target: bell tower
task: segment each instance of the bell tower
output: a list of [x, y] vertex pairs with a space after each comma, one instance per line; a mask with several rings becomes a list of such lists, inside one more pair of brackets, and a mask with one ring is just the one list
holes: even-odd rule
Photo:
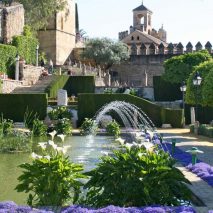
[[145, 33], [150, 34], [151, 34], [152, 30], [152, 13], [153, 15], [152, 11], [147, 8], [143, 5], [143, 1], [142, 0], [142, 4], [138, 7], [134, 9], [133, 10], [133, 26], [134, 30], [139, 30]]

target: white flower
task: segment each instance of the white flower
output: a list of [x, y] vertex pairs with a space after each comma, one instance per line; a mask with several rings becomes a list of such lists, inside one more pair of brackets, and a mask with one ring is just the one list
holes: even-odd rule
[[48, 155], [43, 157], [46, 158], [48, 160], [50, 160], [51, 157]]
[[151, 139], [153, 138], [154, 134], [155, 133], [149, 130], [147, 130], [147, 133], [150, 135]]
[[140, 144], [146, 148], [146, 150], [151, 150], [152, 149], [154, 145], [152, 143], [148, 142], [144, 142]]
[[53, 109], [52, 107], [47, 107], [47, 113], [51, 112]]
[[53, 140], [57, 132], [54, 130], [53, 132], [47, 133], [50, 135], [52, 140]]
[[119, 142], [123, 147], [125, 140], [126, 139], [123, 139], [119, 137], [120, 138], [115, 139], [115, 142]]
[[65, 146], [61, 147], [57, 147], [56, 149], [57, 151], [62, 153], [65, 154], [66, 154], [68, 148], [72, 147], [70, 146]]
[[132, 148], [133, 144], [127, 143], [126, 142], [125, 147], [129, 150]]
[[41, 159], [43, 157], [39, 155], [37, 155], [37, 154], [33, 152], [31, 155], [32, 158], [35, 159]]
[[102, 154], [106, 156], [110, 155], [109, 154], [109, 153], [105, 151], [101, 151]]
[[60, 134], [56, 136], [59, 137], [62, 141], [63, 142], [64, 142], [66, 135], [62, 134]]
[[45, 150], [47, 146], [47, 143], [45, 142], [41, 142], [37, 144], [39, 145], [38, 146]]
[[55, 151], [57, 148], [57, 146], [53, 141], [49, 140], [48, 143], [49, 146], [53, 146], [52, 147]]

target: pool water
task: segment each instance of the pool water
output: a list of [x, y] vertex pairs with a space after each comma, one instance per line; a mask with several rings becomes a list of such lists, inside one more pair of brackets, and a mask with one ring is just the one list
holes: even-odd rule
[[[70, 160], [76, 163], [80, 163], [84, 164], [85, 171], [89, 171], [89, 170], [93, 169], [98, 162], [99, 157], [103, 156], [102, 151], [111, 152], [116, 145], [113, 141], [113, 137], [103, 136], [74, 136], [70, 137], [67, 137], [65, 141], [64, 145], [72, 146], [68, 149], [67, 154], [70, 158]], [[31, 162], [29, 157], [31, 153], [27, 153], [5, 154], [1, 153], [0, 156], [0, 201], [12, 200], [18, 204], [26, 204], [26, 200], [27, 194], [23, 193], [17, 193], [14, 189], [18, 183], [17, 179], [22, 173], [21, 169], [17, 166], [26, 162]]]

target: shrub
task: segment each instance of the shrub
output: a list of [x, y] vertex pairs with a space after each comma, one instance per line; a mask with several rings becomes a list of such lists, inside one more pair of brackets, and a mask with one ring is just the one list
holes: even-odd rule
[[72, 115], [72, 114], [69, 109], [65, 106], [60, 106], [56, 108], [51, 110], [52, 111], [48, 112], [48, 115], [51, 120], [56, 120], [65, 118], [70, 119], [71, 119]]
[[47, 131], [47, 126], [43, 123], [45, 122], [38, 120], [40, 119], [35, 119], [33, 122], [32, 132], [34, 136], [42, 136], [46, 135]]
[[100, 207], [109, 205], [124, 206], [138, 206], [158, 204], [163, 205], [172, 205], [176, 206], [181, 204], [184, 201], [189, 201], [191, 198], [191, 192], [185, 183], [190, 183], [184, 176], [175, 166], [175, 160], [170, 157], [169, 154], [161, 150], [157, 150], [157, 153], [148, 151], [143, 148], [135, 147], [125, 149], [121, 149], [113, 152], [113, 155], [101, 157], [101, 161], [95, 169], [86, 173], [90, 178], [85, 187], [88, 191], [86, 197], [85, 203], [96, 207]]
[[12, 45], [16, 47], [19, 55], [22, 59], [23, 57], [26, 62], [26, 63], [31, 64], [35, 64], [36, 62], [36, 48], [38, 44], [38, 40], [34, 37], [27, 35], [29, 36], [18, 35], [13, 37]]
[[[16, 47], [9, 45], [0, 44], [0, 59], [1, 57], [0, 66], [0, 71], [5, 73], [10, 74], [10, 72], [13, 73], [14, 74], [15, 69], [13, 69], [13, 67], [11, 66], [13, 66], [15, 62], [15, 58], [17, 51]], [[11, 77], [12, 74], [9, 76]]]
[[106, 127], [107, 134], [108, 133], [111, 135], [115, 136], [117, 138], [120, 134], [120, 125], [114, 120], [110, 122]]
[[190, 130], [190, 133], [194, 133], [195, 124], [194, 126], [194, 124], [190, 124], [189, 126]]
[[72, 130], [72, 126], [70, 120], [66, 118], [62, 118], [64, 119], [59, 119], [56, 124], [55, 127], [56, 132], [59, 134], [63, 134], [67, 135], [71, 134]]
[[12, 130], [14, 126], [13, 121], [9, 119], [4, 119], [3, 116], [0, 118], [0, 136], [3, 136], [8, 135], [12, 133]]
[[86, 117], [83, 123], [80, 128], [81, 130], [81, 134], [86, 135], [92, 135], [96, 134], [97, 130], [97, 125], [95, 120], [87, 118]]
[[[83, 169], [82, 165], [70, 162], [69, 158], [64, 156], [65, 147], [59, 147], [52, 141], [47, 143], [40, 143], [40, 145], [43, 149], [43, 153], [42, 157], [32, 152], [32, 163], [25, 163], [19, 166], [24, 170], [22, 174], [18, 179], [20, 183], [16, 187], [17, 192], [23, 192], [28, 193], [28, 197], [27, 201], [28, 205], [33, 206], [55, 206], [62, 207], [66, 202], [72, 200], [74, 204], [78, 198], [82, 184], [78, 179], [86, 177], [80, 173]], [[50, 153], [50, 155], [46, 154]]]

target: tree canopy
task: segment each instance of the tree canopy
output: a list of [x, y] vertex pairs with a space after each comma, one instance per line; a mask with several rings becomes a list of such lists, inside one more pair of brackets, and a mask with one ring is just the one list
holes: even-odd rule
[[173, 57], [165, 61], [164, 65], [165, 71], [163, 78], [167, 81], [171, 82], [172, 83], [180, 83], [187, 80], [189, 76], [192, 72], [195, 66], [196, 66], [203, 62], [211, 60], [212, 57], [211, 56], [208, 52], [207, 50], [200, 50], [202, 51], [195, 52]]
[[85, 50], [83, 51], [82, 56], [81, 54], [82, 59], [90, 60], [94, 62], [96, 66], [99, 65], [105, 70], [109, 69], [113, 64], [119, 64], [122, 60], [127, 60], [129, 56], [128, 52], [128, 48], [127, 45], [121, 42], [116, 42], [110, 39], [106, 38], [96, 38], [94, 39], [90, 39], [86, 44]]
[[48, 23], [48, 19], [54, 16], [55, 13], [59, 11], [64, 9], [67, 3], [67, 1], [65, 0], [17, 0], [22, 4], [23, 4], [25, 11], [25, 22], [33, 28], [31, 29], [37, 30], [46, 27]]
[[[200, 65], [196, 67], [192, 73], [190, 75], [187, 81], [186, 100], [187, 103], [190, 104], [196, 104], [196, 101], [200, 104], [204, 106], [213, 106], [213, 60], [211, 60], [200, 64]], [[197, 89], [193, 84], [193, 80], [197, 72], [199, 73], [202, 79], [201, 84], [202, 85], [197, 86]]]

